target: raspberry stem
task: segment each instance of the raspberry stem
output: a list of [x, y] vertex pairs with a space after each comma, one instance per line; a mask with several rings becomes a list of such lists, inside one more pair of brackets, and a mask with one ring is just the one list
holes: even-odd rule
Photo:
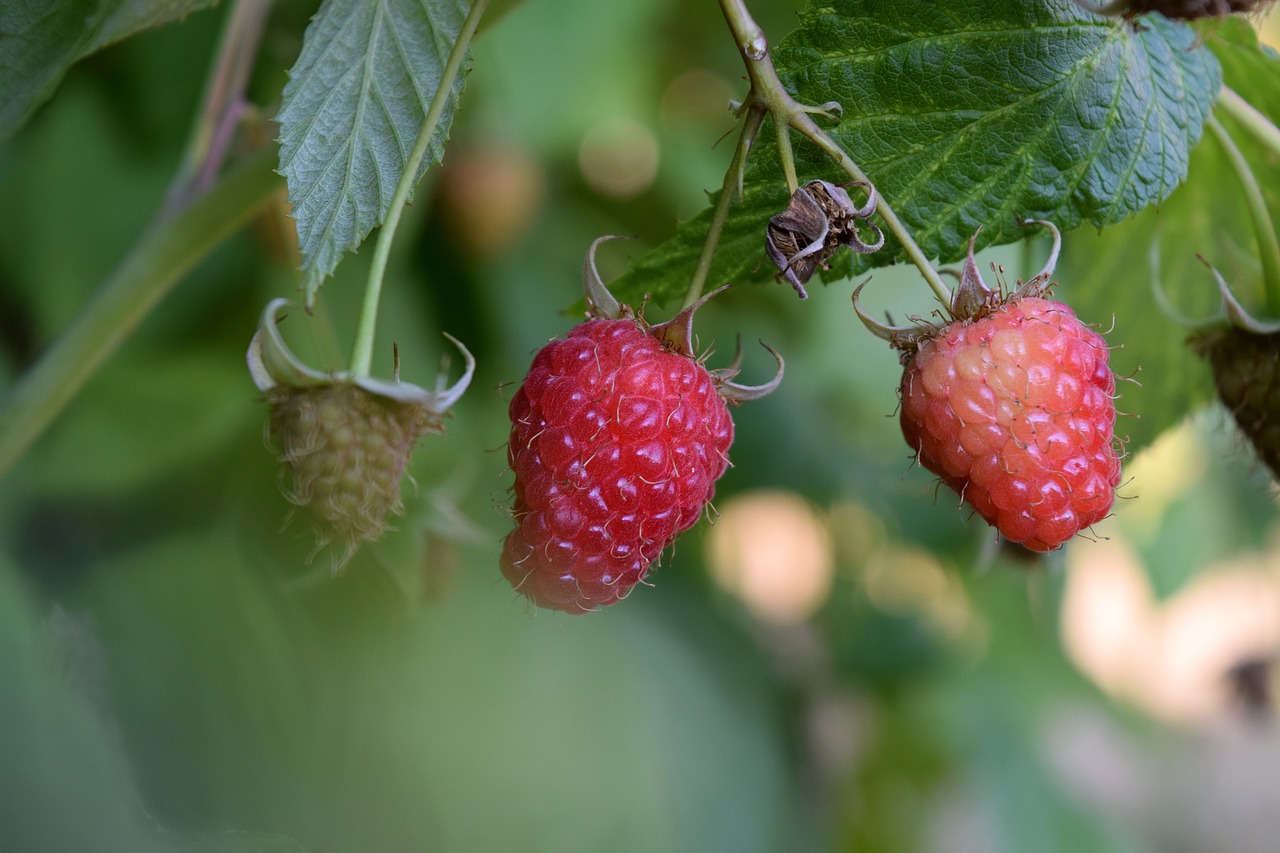
[[741, 196], [741, 175], [752, 143], [763, 121], [765, 111], [757, 109], [747, 109], [742, 131], [720, 193], [716, 201], [707, 236], [681, 310], [691, 307], [700, 299], [710, 270], [713, 257], [725, 224], [735, 188]]
[[1216, 117], [1211, 116], [1206, 123], [1224, 150], [1242, 186], [1255, 231], [1263, 273], [1264, 303], [1269, 314], [1273, 317], [1280, 317], [1280, 242], [1260, 187], [1251, 167], [1238, 147]]
[[170, 187], [163, 211], [169, 214], [182, 209], [192, 198], [210, 187], [226, 157], [235, 130], [250, 108], [244, 94], [256, 58], [261, 37], [271, 5], [270, 0], [237, 0], [226, 22], [205, 89], [201, 109], [191, 130], [183, 165]]
[[272, 145], [256, 153], [176, 214], [156, 219], [59, 338], [19, 380], [0, 403], [0, 476], [4, 475], [98, 369], [185, 274], [271, 200], [280, 188], [273, 167], [279, 154]]
[[[750, 82], [750, 89], [742, 105], [749, 118], [743, 134], [744, 141], [751, 116], [758, 112], [762, 118], [765, 113], [772, 117], [778, 136], [779, 156], [789, 190], [794, 193], [798, 184], [788, 129], [794, 129], [813, 142], [853, 179], [875, 186], [851, 158], [811, 117], [815, 113], [830, 117], [830, 110], [839, 110], [839, 105], [834, 103], [812, 106], [803, 105], [794, 100], [779, 78], [769, 55], [768, 43], [763, 31], [752, 17], [743, 0], [719, 0], [722, 11], [745, 63]], [[946, 307], [951, 304], [951, 292], [922, 251], [907, 228], [892, 210], [882, 194], [877, 191], [877, 211], [908, 257], [920, 272], [938, 300]], [[713, 217], [713, 225], [706, 245], [712, 250], [720, 232]], [[744, 163], [739, 164], [736, 157], [730, 172], [738, 169], [739, 180]], [[718, 202], [716, 213], [723, 220]], [[704, 248], [704, 257], [710, 253]]]
[[404, 208], [416, 182], [418, 170], [425, 156], [481, 18], [489, 0], [474, 0], [451, 51], [414, 146], [407, 159], [376, 242], [360, 315], [350, 363], [350, 373], [358, 378], [370, 375], [379, 301], [390, 249]]
[[1271, 120], [1229, 87], [1223, 86], [1219, 94], [1216, 105], [1237, 121], [1257, 139], [1280, 157], [1280, 129]]

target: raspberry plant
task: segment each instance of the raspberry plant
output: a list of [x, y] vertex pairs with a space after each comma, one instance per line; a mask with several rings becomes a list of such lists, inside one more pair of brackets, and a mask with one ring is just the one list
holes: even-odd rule
[[[840, 849], [922, 849], [948, 834], [939, 780], [971, 779], [1005, 849], [1111, 849], [1107, 814], [1067, 796], [1021, 733], [1043, 734], [1037, 712], [1098, 701], [1067, 684], [1052, 623], [1064, 594], [1051, 579], [1135, 551], [1158, 598], [1189, 588], [1217, 562], [1263, 546], [1274, 524], [1275, 342], [1280, 315], [1280, 62], [1253, 29], [1270, 3], [1050, 0], [757, 2], [425, 0], [19, 2], [0, 8], [0, 507], [0, 653], [15, 702], [0, 703], [0, 776], [12, 794], [0, 834], [3, 849], [610, 849], [771, 849], [829, 835]], [[745, 492], [798, 491], [825, 530], [832, 589], [805, 625], [776, 625], [747, 605], [748, 580], [702, 570], [734, 526], [712, 527]], [[770, 364], [753, 346], [742, 363], [727, 357], [736, 334], [776, 347], [778, 378], [757, 388], [735, 383]], [[586, 168], [596, 156], [607, 177], [647, 163], [650, 185], [630, 199]], [[1142, 466], [1192, 439], [1211, 450], [1204, 465]], [[793, 779], [806, 780], [822, 825], [795, 829]], [[1001, 539], [1047, 554], [1011, 572]], [[594, 251], [606, 231], [641, 238], [611, 245], [597, 273]], [[1164, 802], [1149, 811], [1232, 832]], [[1266, 648], [1231, 671], [1266, 673]], [[1196, 839], [1202, 849], [1248, 849], [1231, 838]], [[429, 368], [456, 344], [462, 369]], [[720, 100], [710, 118], [696, 106], [706, 90]], [[538, 608], [584, 615], [582, 620], [537, 618]], [[573, 271], [587, 251], [584, 295]]]

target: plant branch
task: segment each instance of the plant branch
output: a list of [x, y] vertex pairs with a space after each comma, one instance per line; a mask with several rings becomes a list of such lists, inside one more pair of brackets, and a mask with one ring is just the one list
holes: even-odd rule
[[1258, 245], [1263, 274], [1264, 303], [1269, 314], [1273, 317], [1280, 317], [1280, 243], [1264, 197], [1255, 175], [1242, 153], [1218, 120], [1211, 116], [1206, 123], [1222, 146], [1242, 186], [1250, 213]]
[[247, 108], [245, 92], [272, 0], [237, 0], [226, 21], [203, 97], [202, 106], [192, 129], [182, 167], [175, 177], [165, 201], [164, 212], [171, 215], [211, 186], [226, 157], [235, 130]]
[[367, 377], [370, 372], [381, 290], [392, 243], [405, 205], [417, 181], [418, 171], [429, 147], [484, 11], [489, 0], [474, 0], [443, 70], [440, 83], [430, 103], [424, 121], [391, 200], [386, 218], [378, 234], [357, 328], [349, 371], [356, 377]]
[[732, 161], [725, 175], [724, 182], [714, 208], [706, 239], [699, 260], [682, 306], [682, 310], [691, 306], [700, 298], [710, 271], [715, 251], [721, 237], [735, 189], [741, 194], [741, 174], [750, 149], [764, 119], [764, 109], [747, 108], [742, 131]]
[[253, 216], [280, 188], [273, 168], [278, 154], [269, 146], [223, 177], [209, 191], [172, 216], [159, 216], [60, 337], [0, 400], [0, 476], [4, 475], [89, 379], [168, 292], [196, 264]]
[[[813, 114], [829, 115], [828, 110], [839, 108], [833, 103], [814, 107], [798, 104], [781, 83], [771, 60], [766, 37], [745, 6], [745, 0], [719, 0], [722, 11], [746, 65], [751, 88], [745, 103], [749, 108], [760, 103], [773, 119], [779, 135], [779, 156], [792, 193], [798, 185], [787, 127], [794, 129], [812, 141], [854, 180], [873, 184], [852, 159], [812, 118]], [[883, 194], [877, 192], [877, 210], [889, 231], [899, 242], [907, 256], [922, 274], [937, 299], [945, 306], [950, 307], [951, 293], [910, 233], [885, 200]]]
[[1278, 156], [1280, 156], [1280, 129], [1267, 117], [1227, 86], [1223, 86], [1216, 102], [1226, 113], [1236, 120], [1256, 138]]

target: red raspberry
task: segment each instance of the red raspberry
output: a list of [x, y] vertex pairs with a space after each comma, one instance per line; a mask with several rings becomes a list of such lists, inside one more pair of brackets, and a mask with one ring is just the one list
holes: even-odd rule
[[901, 427], [922, 466], [937, 474], [1007, 539], [1036, 551], [1051, 551], [1109, 513], [1120, 477], [1120, 459], [1114, 442], [1115, 380], [1108, 363], [1110, 353], [1102, 337], [1081, 323], [1067, 304], [1031, 296], [1008, 300], [967, 320], [956, 320], [919, 344], [907, 361], [901, 387]]
[[727, 454], [733, 438], [733, 422], [713, 376], [701, 363], [666, 346], [640, 320], [626, 319], [590, 319], [539, 351], [524, 382], [510, 403], [509, 462], [515, 473], [515, 529], [508, 535], [501, 559], [502, 571], [513, 586], [537, 605], [578, 614], [624, 599], [669, 544], [699, 519], [728, 463]]

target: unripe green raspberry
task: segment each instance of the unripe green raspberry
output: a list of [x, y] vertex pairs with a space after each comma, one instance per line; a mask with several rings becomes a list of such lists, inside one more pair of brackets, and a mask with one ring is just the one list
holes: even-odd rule
[[270, 430], [279, 445], [279, 458], [288, 473], [287, 499], [306, 510], [315, 522], [318, 540], [344, 543], [349, 554], [362, 542], [379, 538], [389, 527], [388, 516], [404, 514], [400, 491], [410, 455], [418, 439], [429, 432], [443, 433], [440, 416], [422, 406], [379, 397], [348, 381], [313, 387], [275, 386], [267, 395], [271, 407]]
[[267, 306], [248, 351], [248, 364], [252, 377], [270, 405], [269, 433], [277, 442], [288, 501], [305, 509], [315, 525], [318, 547], [339, 542], [344, 553], [334, 561], [335, 571], [348, 561], [361, 543], [376, 539], [389, 529], [389, 516], [404, 513], [400, 490], [414, 445], [425, 433], [443, 433], [442, 416], [467, 388], [475, 368], [471, 354], [455, 340], [467, 363], [463, 377], [451, 387], [430, 391], [400, 381], [398, 375], [390, 382], [344, 373], [325, 373], [308, 368], [291, 352], [280, 335], [277, 316], [289, 303], [276, 299]]

